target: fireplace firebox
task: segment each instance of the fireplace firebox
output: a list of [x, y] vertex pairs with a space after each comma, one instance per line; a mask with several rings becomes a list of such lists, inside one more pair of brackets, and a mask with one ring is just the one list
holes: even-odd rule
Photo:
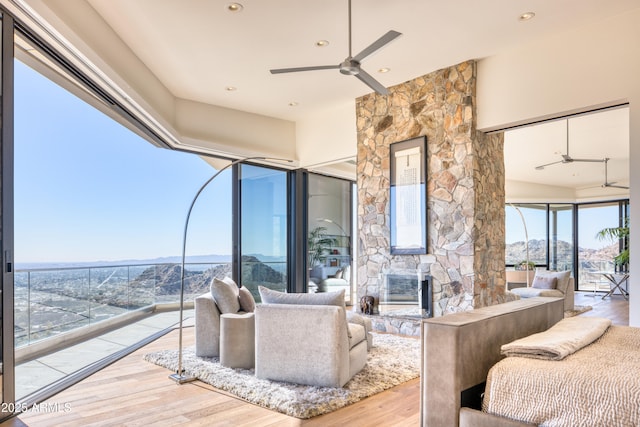
[[391, 272], [384, 274], [384, 278], [379, 301], [380, 306], [406, 306], [406, 305], [419, 306], [421, 317], [432, 317], [433, 313], [432, 306], [432, 281], [431, 276], [422, 273], [418, 271], [410, 271], [408, 272]]

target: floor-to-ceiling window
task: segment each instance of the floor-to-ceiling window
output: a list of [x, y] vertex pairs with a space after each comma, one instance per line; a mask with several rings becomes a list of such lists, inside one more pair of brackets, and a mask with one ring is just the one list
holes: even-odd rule
[[352, 266], [353, 262], [352, 226], [353, 222], [352, 207], [352, 182], [341, 179], [315, 174], [309, 174], [308, 183], [308, 262], [309, 282], [308, 292], [322, 292], [344, 290], [346, 302], [351, 302], [354, 275]]
[[[14, 95], [13, 186], [2, 188], [15, 196], [13, 205], [15, 249], [12, 261], [14, 275], [15, 395], [16, 400], [26, 400], [52, 385], [178, 321], [178, 312], [167, 313], [167, 318], [154, 325], [148, 324], [134, 333], [89, 341], [81, 336], [81, 329], [165, 303], [176, 303], [179, 299], [180, 279], [179, 268], [185, 217], [191, 200], [202, 183], [217, 170], [197, 155], [157, 147], [102, 111], [98, 102], [59, 68], [54, 69], [39, 60], [43, 53], [21, 34], [16, 37], [16, 59], [13, 63]], [[231, 275], [232, 232], [231, 171], [226, 171], [202, 193], [192, 214], [187, 242], [186, 301], [208, 290], [211, 276]]]
[[608, 203], [596, 203], [580, 205], [577, 212], [578, 234], [578, 266], [579, 290], [598, 290], [604, 286], [604, 290], [608, 290], [609, 282], [599, 272], [605, 271], [612, 272], [617, 268], [613, 258], [621, 251], [621, 242], [598, 238], [599, 231], [605, 228], [621, 227], [624, 223], [624, 212], [621, 208], [626, 208], [626, 204], [621, 205], [618, 201]]
[[[0, 278], [0, 363], [2, 375], [0, 375], [0, 404], [12, 403], [15, 399], [13, 382], [14, 374], [13, 343], [13, 318], [12, 314], [13, 306], [13, 271], [4, 265], [11, 261], [13, 250], [13, 216], [10, 210], [13, 202], [7, 198], [12, 198], [12, 192], [6, 192], [6, 188], [12, 186], [13, 175], [12, 162], [12, 126], [7, 127], [6, 122], [11, 116], [10, 106], [13, 102], [13, 93], [6, 80], [7, 74], [12, 74], [12, 68], [7, 62], [7, 56], [12, 57], [13, 42], [11, 33], [12, 21], [11, 16], [6, 16], [0, 11], [0, 97], [2, 101], [0, 105], [0, 151], [0, 182], [1, 186], [0, 211], [0, 248], [2, 271]], [[0, 414], [0, 419], [8, 417], [11, 413]]]
[[573, 219], [574, 206], [571, 204], [549, 204], [549, 233], [548, 266], [550, 270], [555, 270], [560, 271], [569, 270], [573, 271], [574, 267], [574, 242], [573, 238], [574, 234]]
[[598, 232], [603, 229], [623, 226], [628, 215], [629, 205], [626, 199], [607, 202], [574, 204], [568, 203], [542, 204], [506, 204], [505, 244], [505, 264], [508, 268], [518, 266], [527, 258], [526, 251], [528, 238], [529, 260], [538, 268], [547, 268], [551, 270], [571, 270], [576, 282], [578, 290], [597, 290], [600, 285], [604, 290], [608, 288], [608, 282], [599, 272], [617, 270], [613, 259], [625, 246], [628, 242], [597, 238]]
[[287, 229], [288, 195], [287, 172], [260, 166], [243, 164], [239, 169], [240, 201], [240, 260], [239, 283], [250, 290], [256, 299], [260, 301], [258, 286], [264, 286], [268, 288], [283, 291], [287, 290], [287, 263], [288, 241]]
[[506, 237], [505, 260], [506, 266], [521, 266], [523, 262], [529, 261], [539, 267], [545, 267], [547, 264], [547, 204], [506, 204], [505, 237]]

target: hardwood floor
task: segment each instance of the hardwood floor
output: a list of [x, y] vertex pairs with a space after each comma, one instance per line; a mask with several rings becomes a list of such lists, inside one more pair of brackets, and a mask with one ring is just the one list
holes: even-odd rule
[[[142, 360], [143, 355], [152, 351], [175, 347], [178, 333], [174, 331], [62, 392], [45, 402], [48, 411], [31, 411], [0, 424], [1, 427], [31, 426], [172, 426], [176, 425], [203, 426], [372, 426], [417, 426], [419, 422], [419, 379], [413, 380], [334, 412], [307, 420], [301, 420], [250, 404], [198, 381], [182, 385], [178, 385], [168, 378], [170, 371]], [[581, 315], [610, 317], [616, 325], [628, 325], [628, 302], [620, 294], [603, 300], [601, 295], [576, 292], [576, 305], [591, 305], [593, 309]], [[185, 345], [193, 345], [193, 328], [185, 328]]]
[[[168, 376], [173, 372], [141, 360], [144, 354], [158, 350], [176, 347], [178, 333], [174, 331], [104, 369], [46, 401], [46, 408], [54, 408], [51, 412], [28, 412], [1, 424], [2, 427], [29, 426], [171, 426], [180, 425], [199, 426], [327, 426], [350, 425], [407, 426], [419, 424], [419, 379], [413, 380], [337, 411], [308, 420], [301, 420], [250, 404], [198, 381], [177, 386]], [[185, 329], [184, 340], [186, 346], [193, 344], [193, 327]]]
[[629, 302], [621, 295], [615, 294], [603, 300], [603, 293], [598, 293], [594, 295], [593, 292], [577, 292], [574, 299], [576, 305], [590, 305], [593, 309], [580, 315], [587, 316], [603, 317], [611, 319], [614, 325], [629, 326]]

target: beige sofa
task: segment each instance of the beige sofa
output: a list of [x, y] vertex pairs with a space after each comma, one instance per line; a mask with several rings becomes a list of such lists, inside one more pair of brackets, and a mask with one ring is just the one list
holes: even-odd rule
[[[258, 378], [324, 387], [342, 387], [358, 372], [366, 365], [368, 347], [366, 326], [347, 321], [343, 291], [317, 294], [281, 294], [271, 301], [260, 289], [263, 303], [256, 306], [255, 315], [255, 374]], [[330, 302], [332, 295], [337, 298]]]
[[517, 295], [521, 298], [544, 297], [559, 297], [564, 299], [564, 309], [565, 311], [574, 309], [575, 292], [574, 287], [575, 286], [573, 277], [568, 277], [569, 272], [558, 272], [542, 271], [538, 270], [535, 275], [552, 276], [560, 276], [564, 274], [567, 275], [566, 282], [562, 284], [559, 280], [557, 289], [542, 289], [533, 287], [533, 280], [529, 287], [522, 287], [511, 289], [511, 292]]

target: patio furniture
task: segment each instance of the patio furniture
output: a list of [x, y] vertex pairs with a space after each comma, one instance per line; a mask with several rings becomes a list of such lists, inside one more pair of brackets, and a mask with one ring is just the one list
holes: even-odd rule
[[604, 299], [607, 297], [612, 295], [618, 289], [625, 299], [628, 299], [629, 294], [628, 290], [621, 286], [626, 283], [629, 278], [629, 272], [622, 272], [620, 273], [608, 271], [599, 271], [596, 273], [600, 274], [607, 279], [610, 283], [610, 290], [601, 298]]

